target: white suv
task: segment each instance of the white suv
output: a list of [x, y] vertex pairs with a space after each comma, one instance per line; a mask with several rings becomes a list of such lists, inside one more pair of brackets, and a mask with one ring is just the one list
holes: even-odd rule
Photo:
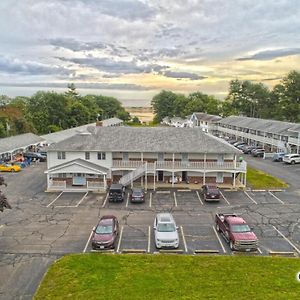
[[298, 154], [289, 154], [284, 156], [282, 161], [285, 163], [287, 163], [291, 164], [300, 163], [300, 155]]
[[179, 241], [178, 228], [173, 217], [170, 213], [160, 213], [156, 215], [154, 222], [154, 235], [156, 248], [161, 248], [165, 247], [178, 248], [179, 245]]

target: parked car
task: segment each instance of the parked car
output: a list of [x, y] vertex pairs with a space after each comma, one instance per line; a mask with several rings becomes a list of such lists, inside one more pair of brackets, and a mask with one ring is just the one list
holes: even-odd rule
[[275, 153], [272, 158], [273, 161], [276, 162], [281, 162], [283, 159], [284, 155], [286, 155], [286, 153], [282, 152], [277, 152], [279, 153]]
[[35, 160], [33, 159], [43, 162], [47, 160], [47, 157], [38, 152], [27, 152], [22, 155], [25, 157], [25, 158]]
[[168, 247], [174, 248], [178, 248], [179, 244], [179, 241], [178, 228], [173, 217], [170, 213], [160, 213], [156, 215], [154, 222], [154, 234], [155, 244], [156, 248], [160, 249], [161, 248], [170, 248]]
[[287, 164], [293, 164], [300, 163], [300, 155], [298, 154], [286, 154], [288, 155], [284, 155], [283, 158], [283, 162]]
[[233, 144], [237, 142], [239, 142], [235, 139], [230, 139], [226, 141], [229, 142], [227, 143]]
[[95, 249], [111, 249], [115, 247], [115, 243], [118, 235], [119, 233], [119, 226], [118, 221], [116, 217], [112, 215], [108, 215], [101, 217], [101, 218], [96, 227], [94, 228], [92, 238], [91, 237], [92, 244], [92, 248]]
[[120, 184], [112, 184], [109, 189], [109, 198], [108, 198], [110, 202], [120, 202], [124, 201], [125, 193], [125, 188]]
[[223, 236], [229, 244], [232, 250], [243, 251], [256, 251], [258, 247], [258, 239], [255, 234], [247, 224], [243, 218], [239, 217], [235, 214], [230, 214], [218, 213], [215, 218], [216, 230], [222, 233]]
[[213, 201], [219, 201], [220, 199], [220, 191], [218, 187], [213, 185], [203, 185], [202, 187], [202, 191], [204, 199], [204, 200], [208, 202]]
[[243, 141], [238, 141], [234, 143], [233, 142], [233, 146], [238, 147], [236, 146], [244, 145], [247, 143]]
[[251, 154], [251, 151], [257, 148], [256, 146], [252, 145], [247, 145], [249, 146], [245, 146], [242, 151], [243, 151], [244, 154]]
[[257, 149], [256, 150], [252, 152], [252, 156], [255, 157], [263, 157], [265, 152], [265, 149], [261, 148]]
[[244, 143], [246, 144], [241, 144], [235, 147], [238, 149], [242, 151], [243, 151], [243, 148], [244, 150], [247, 146], [248, 148], [248, 144]]
[[3, 172], [17, 172], [21, 171], [21, 167], [17, 165], [14, 165], [7, 163], [3, 164], [1, 164], [0, 167], [0, 171]]
[[144, 189], [140, 188], [133, 188], [130, 194], [130, 201], [133, 203], [141, 203], [145, 201], [145, 196]]

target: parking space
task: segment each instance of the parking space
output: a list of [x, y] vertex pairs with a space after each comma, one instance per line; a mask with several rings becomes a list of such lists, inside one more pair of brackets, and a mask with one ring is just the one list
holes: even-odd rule
[[152, 204], [152, 193], [151, 191], [147, 191], [146, 193], [145, 191], [144, 199], [145, 201], [141, 203], [134, 203], [130, 201], [130, 200], [129, 193], [126, 198], [126, 202], [125, 207], [129, 209], [130, 210], [145, 210], [150, 208]]
[[152, 194], [152, 201], [151, 206], [154, 210], [159, 212], [164, 211], [169, 211], [175, 208], [176, 206], [174, 195], [174, 191], [170, 190], [165, 190], [167, 191], [162, 190], [164, 191], [157, 191]]
[[293, 191], [295, 192], [288, 191], [280, 192], [272, 191], [271, 193], [275, 196], [282, 201], [287, 204], [300, 204], [300, 191]]
[[254, 231], [257, 236], [259, 240], [259, 247], [263, 255], [274, 254], [281, 254], [279, 253], [286, 254], [293, 254], [291, 253], [299, 254], [294, 248], [291, 241], [280, 231], [274, 226], [270, 225], [257, 225], [254, 229]]
[[222, 193], [227, 200], [230, 204], [231, 205], [245, 205], [256, 204], [254, 199], [249, 198], [246, 193], [237, 191], [222, 191]]
[[187, 210], [199, 207], [203, 205], [203, 202], [198, 192], [194, 191], [190, 191], [186, 190], [188, 191], [178, 191], [175, 193], [176, 197], [177, 207], [179, 207], [183, 209], [187, 209]]
[[187, 225], [183, 227], [184, 231], [185, 240], [187, 245], [188, 253], [218, 253], [222, 254], [227, 253], [227, 250], [225, 249], [224, 242], [219, 240], [216, 232], [213, 226], [207, 225], [193, 224], [195, 225]]
[[248, 191], [244, 193], [248, 196], [248, 198], [251, 200], [256, 202], [256, 204], [283, 204], [285, 203], [274, 194], [272, 192], [266, 191], [259, 192], [259, 191], [256, 192], [252, 191]]
[[[125, 225], [121, 227], [121, 229], [118, 244], [116, 251], [119, 252], [146, 252], [150, 251], [150, 238], [151, 240], [150, 226], [131, 226]], [[150, 236], [149, 238], [149, 234], [150, 232]]]
[[62, 208], [63, 207], [73, 207], [73, 208], [77, 207], [84, 201], [88, 194], [88, 192], [61, 192], [54, 200], [50, 202], [47, 206], [48, 207], [52, 206], [57, 208], [58, 207]]

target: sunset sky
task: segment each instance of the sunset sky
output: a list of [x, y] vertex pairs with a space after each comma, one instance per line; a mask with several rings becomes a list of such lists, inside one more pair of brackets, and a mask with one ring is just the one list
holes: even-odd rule
[[229, 80], [234, 79], [260, 81], [271, 87], [292, 69], [300, 71], [300, 2], [296, 0], [200, 0], [142, 0], [0, 0], [0, 94], [11, 96], [32, 94], [38, 90], [52, 90], [63, 91], [69, 82], [74, 82], [81, 94], [93, 93], [115, 96], [121, 100], [136, 99], [136, 106], [143, 105], [162, 89], [166, 89], [187, 94], [198, 90], [222, 98], [227, 94]]

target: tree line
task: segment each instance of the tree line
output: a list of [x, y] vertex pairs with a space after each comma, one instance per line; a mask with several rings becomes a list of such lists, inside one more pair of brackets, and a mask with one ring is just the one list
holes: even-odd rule
[[290, 71], [281, 81], [281, 82], [270, 89], [261, 83], [255, 83], [248, 81], [241, 81], [237, 79], [230, 81], [228, 94], [223, 101], [218, 99], [213, 96], [198, 92], [192, 93], [187, 96], [181, 94], [177, 94], [170, 91], [162, 91], [154, 97], [151, 102], [155, 115], [154, 120], [159, 123], [165, 117], [185, 117], [195, 112], [204, 112], [209, 114], [218, 115], [225, 117], [232, 115], [240, 115], [250, 117], [269, 119], [291, 122], [300, 122], [300, 73], [295, 71]]
[[45, 134], [86, 124], [113, 117], [117, 117], [127, 122], [131, 118], [130, 115], [116, 98], [99, 95], [92, 95], [80, 96], [77, 92], [74, 84], [70, 84], [67, 91], [63, 93], [39, 91], [30, 97], [20, 97], [10, 98], [6, 96], [0, 96], [0, 138], [23, 133], [30, 132], [41, 134]]

